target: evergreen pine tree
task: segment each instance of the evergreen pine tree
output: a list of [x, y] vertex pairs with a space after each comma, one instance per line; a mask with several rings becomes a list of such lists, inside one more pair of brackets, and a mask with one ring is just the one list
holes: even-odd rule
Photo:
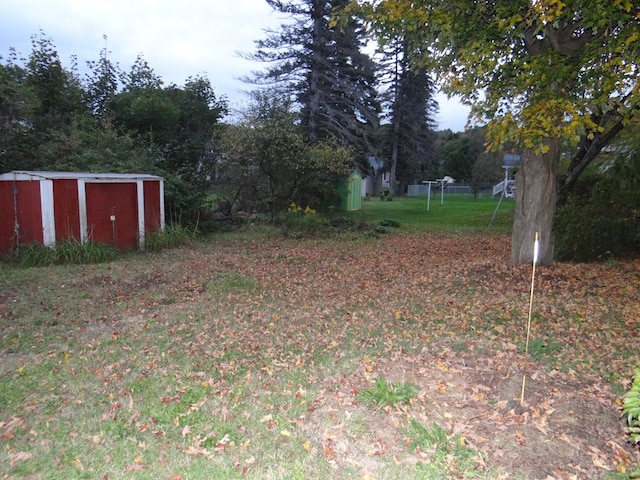
[[390, 126], [385, 129], [384, 153], [390, 173], [390, 195], [396, 194], [396, 185], [405, 184], [421, 179], [435, 163], [433, 143], [433, 133], [435, 125], [434, 117], [438, 107], [434, 97], [435, 85], [427, 70], [423, 67], [411, 64], [409, 60], [411, 46], [405, 38], [397, 37], [389, 44], [382, 54], [389, 59], [384, 65], [383, 73], [389, 85], [386, 97], [389, 111]]
[[288, 96], [298, 103], [300, 110], [300, 119], [308, 141], [314, 142], [331, 140], [353, 149], [358, 162], [365, 166], [367, 155], [374, 151], [373, 139], [378, 123], [379, 107], [375, 85], [375, 64], [369, 56], [363, 53], [364, 39], [360, 23], [354, 19], [339, 25], [332, 25], [332, 16], [337, 10], [347, 5], [348, 0], [301, 0], [297, 1], [265, 0], [274, 10], [289, 15], [290, 20], [282, 24], [279, 31], [270, 31], [265, 39], [256, 42], [256, 51], [245, 57], [270, 64], [265, 71], [256, 73], [246, 81], [260, 85], [267, 85]]

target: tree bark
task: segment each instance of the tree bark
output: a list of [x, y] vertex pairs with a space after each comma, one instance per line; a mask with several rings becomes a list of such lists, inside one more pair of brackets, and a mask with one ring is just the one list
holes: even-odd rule
[[403, 109], [401, 105], [400, 94], [401, 87], [400, 72], [400, 52], [397, 43], [394, 49], [394, 78], [392, 87], [394, 96], [393, 105], [392, 144], [391, 160], [389, 180], [389, 196], [393, 198], [396, 194], [396, 179], [400, 137], [400, 126], [402, 119]]
[[313, 49], [311, 57], [311, 67], [309, 73], [309, 81], [308, 92], [309, 96], [308, 107], [308, 136], [311, 143], [314, 144], [319, 140], [319, 124], [318, 120], [320, 113], [320, 86], [319, 71], [323, 60], [321, 51], [321, 47], [324, 40], [323, 36], [324, 32], [324, 10], [323, 8], [324, 2], [314, 0], [311, 4], [310, 9], [310, 13], [313, 24], [312, 27], [312, 35]]
[[[591, 138], [584, 136], [581, 141], [577, 151], [574, 155], [566, 172], [560, 177], [557, 203], [559, 207], [565, 204], [571, 190], [584, 170], [595, 160], [605, 146], [609, 145], [614, 138], [624, 129], [624, 117], [620, 115], [614, 121], [610, 122], [610, 126], [602, 132], [596, 131]], [[592, 120], [599, 121], [603, 121], [600, 117], [592, 116]]]
[[396, 194], [396, 184], [397, 168], [399, 148], [400, 122], [400, 113], [397, 106], [398, 102], [396, 102], [395, 113], [393, 121], [392, 146], [392, 150], [390, 170], [389, 181], [389, 195], [393, 198]]
[[557, 194], [557, 171], [560, 157], [559, 140], [550, 140], [545, 143], [549, 148], [548, 152], [543, 154], [530, 150], [524, 150], [521, 167], [516, 175], [516, 202], [512, 238], [511, 261], [515, 264], [521, 264], [532, 263], [534, 252], [534, 242], [536, 231], [539, 236], [539, 245], [538, 264], [547, 266], [553, 264], [554, 244], [553, 226]]

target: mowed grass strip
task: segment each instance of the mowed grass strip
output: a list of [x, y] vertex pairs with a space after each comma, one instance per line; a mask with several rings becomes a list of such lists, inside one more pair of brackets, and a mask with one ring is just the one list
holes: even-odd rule
[[443, 197], [437, 192], [432, 195], [427, 212], [427, 196], [407, 197], [396, 197], [391, 201], [381, 200], [377, 197], [371, 197], [362, 201], [362, 211], [349, 212], [350, 216], [374, 223], [389, 219], [399, 221], [401, 229], [410, 231], [423, 230], [442, 232], [461, 232], [478, 231], [509, 232], [512, 228], [514, 203], [512, 199], [502, 199], [485, 194], [480, 195], [476, 198], [470, 194], [458, 194], [446, 193]]

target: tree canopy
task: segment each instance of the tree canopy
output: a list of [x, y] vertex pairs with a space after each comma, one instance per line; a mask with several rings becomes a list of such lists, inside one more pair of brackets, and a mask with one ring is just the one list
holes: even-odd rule
[[413, 56], [414, 62], [426, 65], [438, 72], [438, 79], [446, 92], [458, 95], [471, 106], [474, 118], [483, 123], [492, 119], [494, 143], [516, 138], [525, 147], [535, 147], [545, 150], [543, 139], [560, 134], [571, 137], [576, 144], [585, 130], [594, 135], [606, 128], [601, 117], [606, 113], [627, 118], [638, 108], [638, 70], [640, 63], [640, 6], [628, 0], [595, 0], [587, 3], [582, 0], [420, 0], [382, 0], [359, 2], [384, 41], [390, 29], [406, 28], [414, 40], [425, 46]]
[[[553, 255], [552, 222], [556, 201], [561, 202], [585, 168], [637, 113], [640, 105], [640, 6], [629, 0], [481, 0], [365, 0], [352, 2], [351, 8], [363, 13], [383, 41], [391, 31], [406, 30], [416, 44], [424, 46], [412, 57], [415, 63], [435, 70], [445, 92], [458, 95], [472, 107], [472, 115], [476, 121], [489, 124], [489, 147], [496, 149], [509, 140], [524, 153], [518, 191], [519, 208], [516, 212], [512, 258], [516, 262], [529, 262], [534, 254], [525, 252], [524, 242], [534, 231], [541, 230], [545, 241], [542, 263], [551, 263]], [[570, 159], [566, 170], [558, 171], [559, 161], [565, 149]]]
[[204, 77], [189, 77], [183, 86], [171, 85], [166, 88], [142, 56], [138, 56], [129, 73], [123, 73], [108, 60], [106, 46], [96, 61], [87, 61], [88, 71], [83, 78], [79, 76], [75, 63], [70, 70], [63, 66], [52, 39], [42, 33], [32, 36], [32, 51], [26, 60], [19, 59], [16, 51], [0, 62], [0, 171], [21, 170], [49, 170], [135, 172], [158, 173], [166, 178], [167, 210], [174, 220], [178, 214], [186, 224], [189, 216], [197, 222], [199, 207], [206, 195], [209, 172], [220, 153], [217, 147], [217, 139], [227, 107], [225, 98], [217, 98], [208, 79]]
[[297, 114], [291, 110], [291, 102], [285, 98], [254, 93], [252, 104], [246, 113], [243, 121], [231, 126], [225, 138], [225, 157], [218, 169], [218, 183], [224, 186], [227, 198], [238, 203], [238, 208], [261, 212], [268, 212], [273, 220], [293, 202], [300, 205], [326, 209], [336, 205], [337, 182], [351, 171], [352, 151], [326, 141], [309, 142], [302, 127], [296, 122]]
[[362, 50], [364, 42], [360, 21], [352, 16], [340, 29], [330, 23], [332, 13], [348, 4], [348, 0], [266, 0], [275, 10], [289, 16], [289, 20], [283, 23], [279, 31], [270, 31], [265, 39], [256, 41], [256, 52], [244, 55], [250, 59], [268, 64], [265, 71], [255, 73], [253, 77], [245, 79], [252, 84], [266, 85], [296, 102], [300, 111], [300, 120], [307, 138], [311, 143], [325, 140], [334, 141], [351, 148], [356, 155], [356, 163], [366, 165], [366, 156], [374, 151], [373, 138], [379, 119], [379, 107], [375, 82], [375, 63]]
[[434, 99], [435, 87], [432, 77], [426, 68], [414, 65], [410, 61], [412, 46], [404, 33], [399, 32], [396, 38], [390, 39], [389, 44], [382, 47], [380, 51], [380, 65], [382, 84], [387, 87], [381, 96], [385, 100], [384, 105], [388, 111], [389, 125], [384, 125], [381, 129], [381, 142], [380, 149], [389, 166], [389, 195], [396, 195], [396, 185], [405, 186], [423, 176], [427, 170], [436, 163], [433, 145], [434, 116], [438, 108], [437, 103]]

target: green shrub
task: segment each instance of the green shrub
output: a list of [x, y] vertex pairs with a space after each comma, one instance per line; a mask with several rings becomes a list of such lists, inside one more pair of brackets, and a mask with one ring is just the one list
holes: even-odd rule
[[399, 228], [400, 223], [394, 220], [383, 220], [377, 223], [368, 223], [363, 216], [359, 218], [331, 214], [327, 216], [317, 213], [315, 209], [308, 206], [304, 208], [293, 202], [278, 221], [284, 235], [295, 237], [318, 236], [322, 235], [326, 236], [339, 235], [346, 232], [350, 232], [367, 237], [377, 237], [388, 232], [388, 227]]
[[69, 251], [65, 249], [66, 242], [56, 244], [57, 248], [61, 247], [63, 252], [68, 251], [67, 255], [63, 257], [59, 254], [58, 258], [58, 263], [73, 263], [86, 264], [110, 262], [116, 259], [121, 253], [117, 247], [103, 243], [97, 242], [87, 242], [81, 245], [77, 244]]
[[337, 229], [346, 230], [357, 228], [358, 222], [353, 218], [345, 217], [341, 216], [331, 217], [329, 221], [330, 226]]
[[625, 394], [622, 408], [623, 414], [628, 425], [629, 441], [635, 445], [640, 446], [640, 366], [635, 369], [634, 380], [630, 391]]
[[604, 259], [611, 257], [627, 257], [640, 253], [640, 194], [636, 188], [625, 188], [613, 175], [593, 174], [582, 179], [580, 183], [565, 205], [558, 210], [555, 223], [556, 242], [555, 249], [557, 259], [565, 261], [590, 261]]
[[187, 244], [194, 240], [197, 235], [195, 230], [179, 225], [172, 225], [167, 227], [164, 231], [152, 233], [145, 237], [145, 249], [151, 251], [157, 251], [168, 248], [173, 248]]
[[285, 213], [282, 221], [283, 233], [288, 236], [289, 235], [296, 237], [309, 236], [315, 236], [327, 230], [330, 225], [329, 221], [323, 216], [318, 214], [317, 211], [309, 206], [303, 208], [293, 202]]
[[397, 221], [392, 219], [384, 219], [379, 222], [379, 226], [385, 227], [396, 228], [400, 228], [401, 224]]

